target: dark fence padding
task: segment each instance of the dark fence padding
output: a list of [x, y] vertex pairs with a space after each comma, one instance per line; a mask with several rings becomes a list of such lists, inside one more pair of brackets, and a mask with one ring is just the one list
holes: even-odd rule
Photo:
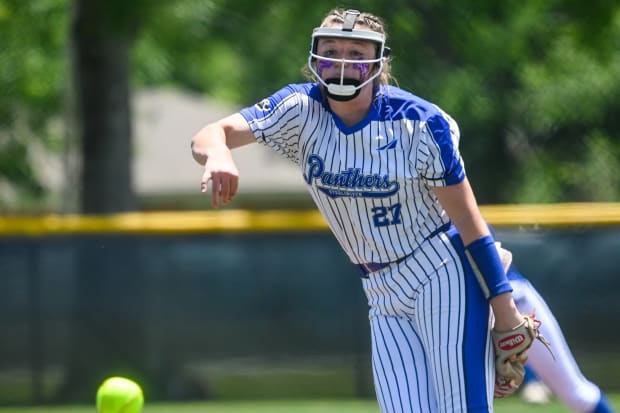
[[[160, 382], [191, 366], [214, 365], [236, 360], [262, 360], [271, 365], [297, 365], [304, 360], [327, 360], [326, 369], [352, 368], [357, 387], [353, 395], [367, 396], [372, 393], [370, 372], [366, 362], [369, 351], [367, 309], [356, 268], [349, 263], [331, 234], [323, 231], [295, 232], [218, 233], [186, 235], [144, 235], [128, 234], [4, 237], [0, 241], [0, 404], [44, 402], [54, 399], [55, 387], [47, 382], [61, 383], [73, 364], [98, 354], [111, 366], [134, 360]], [[620, 315], [620, 228], [614, 227], [539, 229], [496, 228], [497, 236], [514, 255], [515, 263], [548, 301], [576, 353], [583, 357], [605, 354], [618, 358], [618, 332], [613, 328]], [[606, 376], [608, 387], [620, 386], [613, 378]], [[164, 398], [182, 394], [172, 390], [160, 394]]]

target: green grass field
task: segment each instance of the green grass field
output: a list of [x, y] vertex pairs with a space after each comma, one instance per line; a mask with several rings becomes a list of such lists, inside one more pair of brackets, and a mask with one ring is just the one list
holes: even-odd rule
[[[158, 403], [146, 404], [143, 413], [279, 413], [380, 413], [375, 400], [318, 400], [308, 401], [296, 400], [292, 401], [280, 400], [258, 401], [226, 402], [182, 403]], [[571, 411], [555, 400], [549, 404], [538, 406], [525, 404], [517, 396], [497, 401], [495, 411], [499, 413], [570, 413]], [[0, 413], [96, 413], [95, 405], [90, 406], [69, 406], [20, 408], [16, 407], [10, 407], [0, 408]], [[610, 397], [615, 407], [620, 405], [620, 394], [611, 394]]]

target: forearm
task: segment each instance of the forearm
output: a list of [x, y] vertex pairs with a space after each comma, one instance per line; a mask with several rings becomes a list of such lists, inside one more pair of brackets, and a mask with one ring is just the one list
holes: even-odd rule
[[239, 147], [255, 142], [254, 136], [249, 127], [247, 122], [240, 113], [236, 113], [211, 124], [203, 128], [192, 138], [191, 146], [193, 158], [200, 164], [204, 165], [209, 157], [221, 154], [230, 157], [230, 150]]
[[485, 235], [466, 245], [465, 254], [480, 285], [486, 298], [489, 299], [501, 294], [512, 291], [512, 288], [507, 278], [504, 266], [501, 260], [495, 241], [491, 235]]
[[505, 269], [498, 252], [497, 248], [491, 235], [485, 235], [466, 246], [466, 254], [475, 275], [480, 285], [492, 308], [495, 318], [495, 330], [500, 331], [506, 331], [510, 330], [521, 322], [521, 316], [512, 297], [512, 288], [506, 276]]
[[512, 289], [506, 277], [504, 268], [487, 225], [481, 215], [467, 179], [461, 183], [450, 187], [435, 188], [435, 192], [459, 232], [466, 249], [466, 255], [482, 290], [489, 302], [495, 315], [496, 329], [501, 330], [510, 330], [521, 321], [511, 294]]

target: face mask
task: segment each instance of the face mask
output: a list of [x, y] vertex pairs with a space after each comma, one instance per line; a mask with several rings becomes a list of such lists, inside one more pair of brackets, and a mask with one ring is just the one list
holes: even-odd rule
[[[382, 73], [384, 59], [388, 56], [389, 48], [385, 47], [385, 36], [380, 33], [368, 30], [354, 30], [355, 21], [360, 12], [353, 10], [348, 10], [345, 15], [343, 28], [327, 28], [321, 27], [313, 29], [311, 48], [308, 60], [308, 66], [310, 70], [317, 79], [326, 89], [328, 96], [336, 100], [345, 101], [354, 99], [365, 85], [371, 82]], [[318, 39], [322, 37], [362, 40], [372, 41], [377, 44], [377, 58], [368, 60], [333, 59], [320, 56], [316, 54]], [[340, 63], [342, 70], [339, 78], [324, 79], [319, 75], [326, 67], [330, 67], [335, 63]], [[344, 64], [349, 64], [360, 71], [361, 76], [359, 80], [344, 77]], [[376, 66], [377, 69], [374, 74], [366, 78], [371, 68]]]
[[[344, 63], [341, 63], [342, 70], [340, 78], [328, 78], [324, 80], [326, 85], [327, 95], [331, 98], [338, 101], [347, 101], [353, 99], [359, 95], [361, 88], [360, 86], [370, 71], [370, 64], [357, 62], [352, 65], [354, 69], [358, 70], [360, 73], [360, 80], [353, 78], [348, 78], [344, 77]], [[317, 71], [320, 76], [324, 69], [330, 68], [334, 66], [335, 62], [326, 60], [319, 60], [317, 64]]]

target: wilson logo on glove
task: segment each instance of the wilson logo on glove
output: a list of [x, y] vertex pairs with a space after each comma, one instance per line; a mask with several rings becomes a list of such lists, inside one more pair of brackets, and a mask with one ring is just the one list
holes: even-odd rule
[[518, 347], [525, 342], [525, 336], [522, 334], [513, 334], [515, 335], [508, 336], [499, 341], [497, 345], [503, 350], [509, 351], [513, 349]]
[[540, 321], [535, 319], [533, 312], [529, 315], [523, 315], [523, 322], [512, 330], [505, 332], [499, 332], [494, 329], [492, 331], [493, 341], [495, 353], [495, 360], [496, 376], [494, 394], [496, 398], [504, 397], [515, 392], [519, 387], [523, 381], [525, 376], [525, 370], [524, 366], [527, 361], [528, 351], [534, 340], [538, 339], [545, 345], [555, 359], [548, 342], [540, 333], [539, 329], [540, 325]]

